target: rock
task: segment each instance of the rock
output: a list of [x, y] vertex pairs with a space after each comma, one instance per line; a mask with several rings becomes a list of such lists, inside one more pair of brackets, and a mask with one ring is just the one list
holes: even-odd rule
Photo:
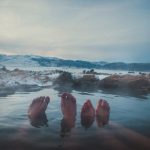
[[56, 79], [53, 83], [54, 86], [55, 84], [55, 89], [58, 89], [59, 86], [59, 89], [62, 85], [64, 89], [65, 88], [68, 87], [78, 90], [93, 90], [98, 89], [99, 81], [100, 80], [96, 78], [95, 75], [91, 74], [86, 74], [82, 76], [84, 77], [77, 78], [73, 78], [71, 74], [72, 73], [66, 72], [61, 73], [63, 74], [59, 74], [61, 75], [57, 78]]
[[110, 89], [111, 88], [115, 88], [119, 87], [120, 83], [119, 85], [119, 81], [118, 78], [119, 80], [119, 75], [113, 75], [108, 77], [107, 77], [100, 81], [99, 87], [104, 88]]
[[146, 94], [150, 92], [150, 82], [145, 78], [141, 78], [137, 79], [128, 83], [128, 88], [130, 88], [130, 90], [137, 92], [140, 94]]
[[73, 78], [71, 74], [72, 73], [66, 72], [62, 72], [55, 80], [53, 83], [54, 85], [59, 84], [60, 85], [69, 84], [73, 84]]
[[93, 90], [98, 89], [99, 81], [100, 80], [96, 78], [95, 75], [92, 75], [88, 74], [90, 75], [85, 75], [82, 77], [74, 80], [74, 82], [73, 87], [78, 90]]
[[138, 76], [132, 75], [113, 75], [111, 76], [104, 78], [106, 79], [101, 80], [99, 85], [100, 89], [113, 89], [120, 90], [125, 89], [129, 90], [133, 92], [137, 92], [138, 93], [139, 91], [139, 94], [146, 94], [150, 92], [150, 81], [148, 77], [147, 76], [137, 75]]
[[[114, 93], [116, 91], [123, 93], [122, 92], [135, 95], [137, 92], [138, 96], [140, 94], [146, 94], [150, 93], [150, 75], [132, 75], [128, 74], [124, 75], [118, 74], [111, 75], [101, 80], [97, 78], [96, 78], [95, 74], [83, 74], [83, 77], [77, 78], [73, 78], [70, 72], [64, 72], [60, 74], [60, 75], [53, 83], [55, 89], [61, 89], [61, 91], [69, 91], [73, 90], [74, 89], [78, 91], [90, 91], [90, 92], [98, 90], [112, 91], [113, 89]], [[70, 89], [72, 89], [71, 90], [67, 90]]]

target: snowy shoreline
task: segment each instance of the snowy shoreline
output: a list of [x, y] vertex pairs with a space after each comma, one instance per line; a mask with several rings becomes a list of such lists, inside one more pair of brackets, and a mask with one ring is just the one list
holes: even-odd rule
[[[36, 85], [42, 87], [44, 87], [51, 86], [53, 81], [63, 72], [67, 70], [60, 69], [62, 70], [59, 70], [55, 68], [55, 71], [53, 68], [48, 70], [39, 70], [41, 71], [33, 70], [35, 71], [27, 70], [28, 69], [22, 70], [25, 68], [19, 69], [18, 68], [12, 69], [7, 69], [6, 67], [2, 67], [1, 69], [0, 67], [0, 86], [1, 88], [8, 87], [6, 88], [16, 87], [22, 85]], [[72, 75], [76, 78], [79, 78], [83, 76], [83, 72], [75, 72], [71, 71]], [[98, 79], [102, 79], [106, 77], [111, 74], [106, 74], [102, 73], [101, 75], [96, 75]]]
[[40, 90], [43, 88], [44, 88], [48, 87], [52, 85], [52, 81], [59, 76], [59, 72], [58, 70], [42, 71], [32, 71], [16, 69], [12, 70], [8, 70], [7, 68], [3, 67], [1, 68], [0, 69], [0, 96], [4, 96], [7, 95], [12, 94], [16, 91], [35, 91]]
[[[61, 82], [65, 83], [60, 86], [65, 90], [66, 86], [68, 88], [68, 85], [64, 86], [66, 84], [70, 83], [70, 81], [68, 83], [68, 78], [67, 75], [64, 79], [60, 76], [63, 72], [65, 76], [69, 73], [72, 81], [71, 84], [73, 84], [78, 90], [82, 89], [83, 91], [86, 87], [88, 88], [92, 88], [93, 90], [98, 89], [102, 86], [102, 88], [106, 86], [104, 83], [107, 83], [110, 88], [114, 84], [114, 81], [112, 79], [116, 75], [115, 77], [117, 81], [115, 83], [120, 83], [122, 83], [118, 85], [119, 87], [123, 84], [124, 86], [124, 81], [128, 80], [132, 77], [132, 81], [137, 80], [142, 77], [142, 78], [150, 80], [149, 79], [150, 74], [138, 74], [137, 76], [137, 73], [129, 75], [127, 72], [121, 73], [120, 71], [118, 72], [101, 72], [93, 69], [89, 70], [79, 69], [78, 70], [71, 68], [63, 68], [61, 69], [56, 67], [50, 69], [44, 70], [44, 68], [39, 68], [39, 70], [30, 70], [24, 69], [22, 66], [22, 69], [14, 68], [16, 69], [7, 69], [6, 67], [2, 67], [1, 69], [0, 67], [0, 96], [6, 96], [12, 94], [13, 94], [17, 91], [26, 92], [38, 91], [44, 88], [48, 88], [50, 87], [54, 88], [57, 86], [53, 83], [57, 83], [54, 81], [59, 81], [57, 82], [58, 86]], [[123, 78], [123, 82], [119, 79]], [[112, 80], [107, 80], [109, 79], [108, 77]]]

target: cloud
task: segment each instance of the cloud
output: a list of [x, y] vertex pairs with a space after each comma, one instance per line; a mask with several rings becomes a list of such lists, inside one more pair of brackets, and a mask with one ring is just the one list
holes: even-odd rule
[[[146, 0], [134, 0], [132, 1], [128, 0], [124, 1], [116, 0], [111, 1], [97, 0], [86, 0], [88, 1], [80, 0], [42, 0], [44, 1], [36, 0], [0, 0], [0, 53], [25, 54], [53, 55], [53, 56], [73, 59], [98, 60], [106, 60], [110, 61], [114, 60], [133, 61], [139, 61], [138, 55], [143, 54], [140, 60], [147, 61], [149, 60], [144, 58], [146, 58], [148, 50], [147, 50], [150, 46], [150, 32], [149, 28], [150, 24], [150, 2]], [[145, 57], [143, 53], [143, 52], [145, 52]]]

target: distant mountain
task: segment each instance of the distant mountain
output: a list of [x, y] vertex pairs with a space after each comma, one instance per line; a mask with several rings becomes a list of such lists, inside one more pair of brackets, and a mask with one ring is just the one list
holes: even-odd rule
[[24, 55], [26, 56], [18, 55], [0, 55], [0, 64], [4, 66], [11, 66], [16, 67], [31, 66], [41, 66], [36, 62], [31, 59], [34, 58], [38, 57], [39, 56], [34, 56]]
[[116, 70], [120, 70], [137, 71], [150, 71], [150, 63], [128, 63], [118, 62], [110, 63], [102, 61], [97, 62], [93, 62], [78, 60], [68, 60], [52, 57], [46, 57], [30, 55], [8, 55], [0, 55], [0, 66], [5, 66], [22, 67], [26, 66], [27, 67], [41, 66], [46, 67], [68, 67], [87, 68], [94, 68], [101, 69]]
[[121, 62], [117, 62], [115, 63], [108, 63], [103, 66], [104, 69], [109, 69], [112, 70], [110, 69], [119, 70], [128, 70], [129, 68], [129, 64], [128, 64]]
[[107, 64], [108, 64], [108, 62], [102, 61], [98, 62], [92, 62], [97, 65], [103, 66]]
[[56, 59], [48, 58], [40, 57], [42, 58], [32, 58], [32, 60], [40, 64], [40, 66], [44, 66], [49, 67], [49, 66], [64, 67], [70, 67], [85, 68], [97, 68], [100, 66], [98, 65], [97, 65], [91, 62], [78, 60], [75, 61], [71, 60], [67, 60], [55, 58]]

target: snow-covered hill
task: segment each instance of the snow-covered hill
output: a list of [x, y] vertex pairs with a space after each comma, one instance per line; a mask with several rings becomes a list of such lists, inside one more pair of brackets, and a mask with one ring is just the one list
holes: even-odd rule
[[11, 56], [7, 55], [0, 55], [0, 64], [1, 66], [5, 66], [8, 67], [6, 66], [12, 67], [10, 66], [14, 67], [18, 67], [29, 66], [40, 66], [37, 62], [32, 60], [32, 58], [37, 58], [37, 56], [32, 56], [24, 55], [26, 56], [18, 55]]
[[101, 61], [95, 62], [86, 61], [78, 60], [68, 60], [52, 57], [46, 57], [30, 55], [10, 55], [12, 56], [4, 55], [0, 55], [0, 66], [13, 67], [51, 67], [67, 67], [86, 68], [92, 68], [112, 70], [117, 70], [136, 71], [150, 71], [150, 63], [128, 63], [118, 62], [110, 63]]
[[0, 66], [13, 67], [32, 67], [36, 66], [36, 67], [40, 66], [49, 67], [70, 67], [87, 68], [94, 68], [99, 67], [100, 64], [95, 63], [91, 62], [78, 60], [76, 61], [70, 60], [66, 60], [53, 57], [46, 57], [31, 55], [0, 55]]

